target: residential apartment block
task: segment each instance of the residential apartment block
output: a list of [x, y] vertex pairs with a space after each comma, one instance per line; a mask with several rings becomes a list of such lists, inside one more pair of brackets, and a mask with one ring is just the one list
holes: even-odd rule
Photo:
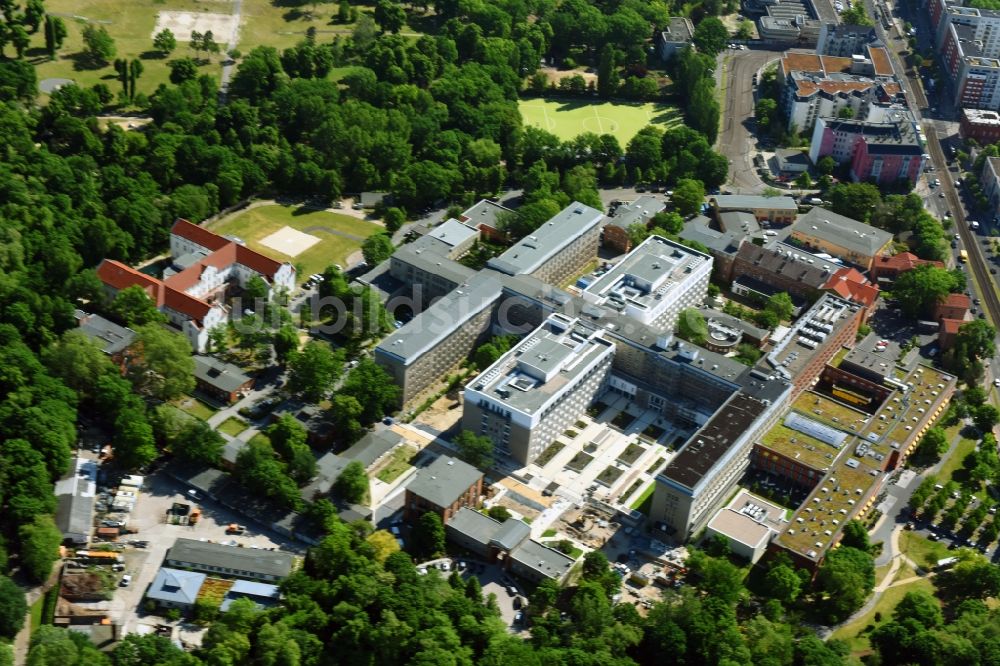
[[964, 139], [973, 139], [981, 145], [987, 145], [1000, 141], [1000, 113], [993, 110], [987, 110], [964, 108], [960, 110], [959, 129], [959, 136]]
[[881, 45], [874, 28], [870, 26], [864, 26], [829, 23], [824, 23], [821, 29], [816, 48], [816, 54], [849, 58], [854, 55], [866, 53], [868, 47]]
[[837, 118], [847, 114], [850, 118], [867, 121], [877, 121], [884, 110], [905, 104], [902, 89], [894, 77], [888, 54], [882, 46], [866, 45], [862, 54], [843, 57], [795, 51], [786, 52], [780, 61], [779, 80], [782, 86], [781, 105], [789, 128], [799, 132], [812, 130], [818, 118]]
[[226, 300], [233, 286], [244, 287], [253, 276], [263, 278], [273, 294], [275, 290], [292, 291], [295, 287], [296, 269], [288, 262], [279, 262], [250, 249], [241, 242], [223, 237], [182, 219], [178, 219], [172, 228], [170, 236], [171, 264], [164, 272], [163, 279], [152, 277], [114, 260], [106, 259], [98, 266], [97, 275], [111, 298], [126, 287], [139, 286], [148, 294], [161, 312], [186, 335], [195, 351], [204, 352], [212, 329], [226, 324], [229, 314]]
[[849, 164], [851, 177], [856, 182], [873, 182], [881, 184], [892, 184], [904, 178], [914, 184], [923, 171], [926, 157], [922, 135], [911, 114], [904, 110], [889, 115], [884, 122], [874, 122], [819, 117], [816, 121], [810, 146], [810, 159], [815, 163], [825, 156], [830, 156], [839, 164]]
[[963, 6], [944, 0], [929, 0], [927, 7], [932, 27], [935, 31], [936, 46], [954, 86], [956, 106], [967, 108], [996, 110], [1000, 109], [1000, 53], [1000, 12]]
[[995, 214], [1000, 212], [1000, 158], [992, 157], [988, 157], [984, 162], [979, 178], [979, 183], [983, 193], [989, 203]]

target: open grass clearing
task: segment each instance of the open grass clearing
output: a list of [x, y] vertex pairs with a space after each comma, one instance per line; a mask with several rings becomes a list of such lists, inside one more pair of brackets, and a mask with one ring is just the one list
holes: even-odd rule
[[[195, 14], [206, 13], [229, 14], [231, 9], [227, 3], [202, 3], [195, 0], [132, 0], [125, 11], [121, 2], [113, 0], [46, 0], [46, 11], [63, 18], [67, 28], [68, 35], [55, 60], [50, 61], [44, 50], [44, 34], [42, 30], [31, 36], [31, 43], [26, 55], [36, 66], [38, 81], [48, 78], [64, 78], [73, 80], [83, 88], [104, 82], [116, 96], [121, 87], [112, 65], [114, 58], [140, 59], [145, 69], [136, 84], [137, 91], [149, 95], [161, 84], [169, 81], [168, 59], [153, 51], [152, 34], [160, 11], [181, 11]], [[83, 46], [82, 31], [89, 21], [104, 26], [115, 42], [116, 54], [104, 67], [91, 68], [81, 57]], [[179, 45], [169, 58], [194, 57], [196, 53], [189, 49], [190, 34], [174, 34]], [[199, 72], [219, 77], [224, 56], [215, 54], [209, 62], [202, 53], [202, 59], [208, 61], [199, 68]], [[218, 35], [217, 40], [224, 50], [223, 37]], [[13, 54], [13, 48], [7, 47], [8, 54]]]
[[[301, 268], [299, 278], [304, 281], [311, 274], [321, 272], [330, 265], [336, 263], [347, 268], [347, 256], [359, 250], [364, 238], [384, 229], [381, 225], [345, 215], [322, 211], [314, 211], [297, 206], [269, 204], [245, 210], [210, 226], [211, 230], [220, 235], [235, 236], [245, 241], [249, 247], [275, 259], [290, 262]], [[301, 232], [318, 237], [320, 241], [296, 256], [292, 257], [263, 245], [260, 241], [286, 226]]]
[[876, 604], [866, 613], [853, 622], [846, 624], [839, 628], [832, 634], [831, 638], [845, 640], [850, 645], [852, 652], [862, 652], [871, 648], [866, 629], [870, 625], [878, 626], [875, 620], [876, 613], [880, 614], [881, 623], [891, 620], [891, 612], [908, 591], [925, 590], [933, 595], [934, 587], [931, 581], [926, 579], [919, 579], [906, 584], [888, 588], [881, 596]]
[[252, 444], [257, 445], [266, 444], [270, 445], [270, 440], [268, 436], [262, 432], [258, 432], [249, 440], [248, 444]]
[[900, 536], [899, 540], [901, 552], [906, 555], [919, 566], [933, 567], [938, 560], [946, 558], [951, 555], [945, 543], [932, 541], [914, 532], [904, 531]]
[[682, 120], [680, 110], [671, 105], [657, 103], [625, 102], [594, 102], [573, 98], [557, 99], [533, 98], [521, 100], [519, 106], [524, 124], [547, 130], [563, 140], [568, 140], [586, 132], [614, 135], [623, 146], [641, 129], [650, 124], [668, 127], [680, 124]]
[[391, 452], [390, 459], [380, 471], [376, 474], [376, 478], [385, 483], [391, 483], [394, 481], [411, 467], [414, 458], [418, 452], [414, 447], [406, 445], [398, 447]]
[[977, 444], [977, 440], [969, 439], [962, 437], [954, 447], [950, 454], [949, 458], [943, 463], [937, 475], [941, 483], [945, 483], [950, 480], [954, 480], [962, 486], [966, 479], [963, 467], [963, 462], [966, 456], [974, 451]]
[[236, 438], [241, 433], [245, 431], [249, 426], [246, 422], [241, 419], [234, 417], [228, 417], [223, 423], [219, 425], [218, 430], [223, 433]]
[[216, 410], [196, 398], [188, 396], [184, 396], [171, 403], [176, 407], [188, 414], [194, 417], [204, 420], [208, 420], [211, 416], [215, 414]]

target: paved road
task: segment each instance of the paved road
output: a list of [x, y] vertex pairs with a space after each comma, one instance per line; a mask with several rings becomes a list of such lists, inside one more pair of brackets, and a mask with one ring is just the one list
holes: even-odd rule
[[723, 128], [719, 135], [717, 148], [731, 161], [729, 184], [735, 193], [758, 193], [766, 186], [756, 173], [753, 163], [755, 139], [751, 132], [755, 102], [752, 84], [753, 74], [761, 71], [767, 62], [780, 57], [780, 51], [759, 50], [727, 51], [719, 67], [724, 67], [725, 95], [723, 114]]
[[[234, 0], [232, 14], [235, 18], [237, 27], [226, 46], [226, 54], [236, 48], [239, 34], [239, 27], [241, 22], [242, 0]], [[227, 55], [227, 59], [224, 62], [220, 82], [220, 91], [222, 95], [226, 94], [234, 65], [234, 61]]]

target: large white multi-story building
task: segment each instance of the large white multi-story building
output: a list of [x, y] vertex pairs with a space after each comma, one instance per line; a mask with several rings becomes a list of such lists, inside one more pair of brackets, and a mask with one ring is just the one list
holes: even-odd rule
[[704, 301], [712, 268], [712, 257], [660, 236], [650, 236], [614, 267], [587, 287], [581, 295], [585, 301], [604, 306], [660, 330], [669, 331], [673, 329], [678, 313], [685, 308], [697, 307]]
[[581, 325], [579, 321], [560, 314], [552, 314], [541, 325], [465, 388], [463, 423], [465, 429], [490, 437], [500, 451], [525, 464], [530, 463], [591, 404], [602, 388], [614, 354], [615, 344], [606, 339], [602, 330]]

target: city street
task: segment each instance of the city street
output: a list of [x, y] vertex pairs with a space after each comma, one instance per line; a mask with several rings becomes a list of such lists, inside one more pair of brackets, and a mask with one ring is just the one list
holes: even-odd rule
[[758, 193], [766, 186], [755, 171], [753, 159], [755, 153], [756, 139], [752, 131], [755, 108], [755, 98], [752, 82], [754, 73], [760, 73], [769, 61], [779, 59], [782, 51], [776, 51], [751, 49], [738, 51], [726, 51], [720, 59], [720, 76], [725, 89], [723, 115], [723, 126], [719, 136], [717, 149], [730, 160], [730, 183], [734, 192], [747, 194]]

